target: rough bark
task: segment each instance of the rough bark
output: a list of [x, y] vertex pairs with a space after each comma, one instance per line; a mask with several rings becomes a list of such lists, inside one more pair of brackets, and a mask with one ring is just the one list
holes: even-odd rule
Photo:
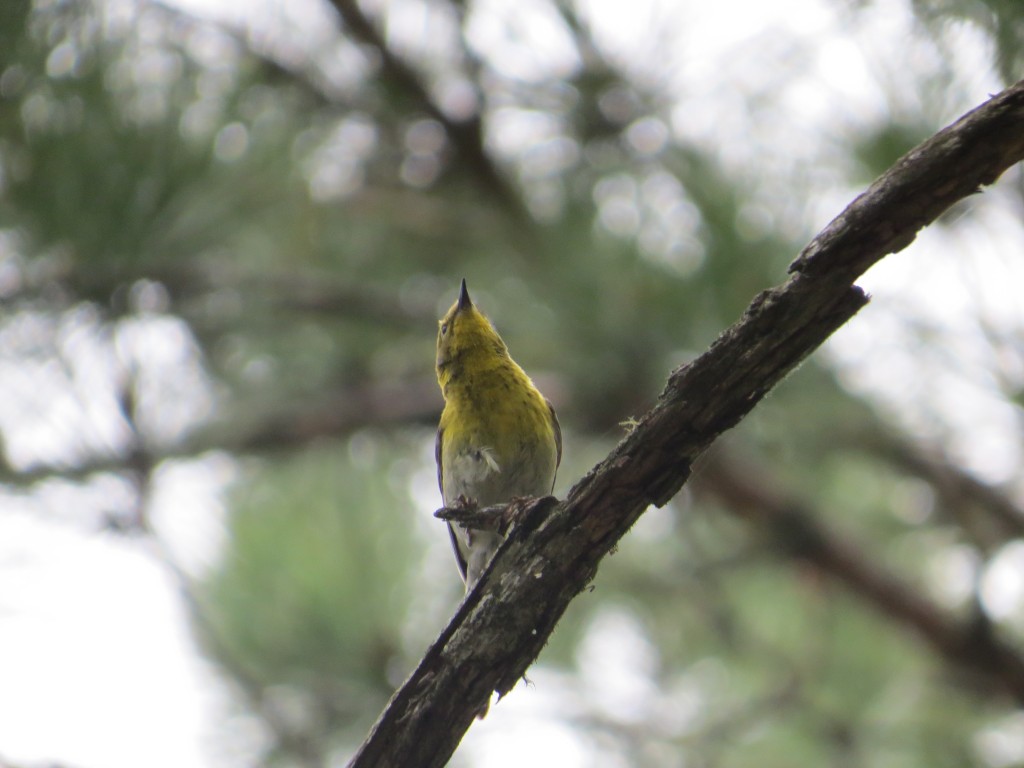
[[512, 528], [487, 571], [410, 676], [393, 697], [350, 764], [353, 768], [444, 766], [491, 692], [508, 693], [538, 654], [569, 603], [592, 580], [599, 563], [648, 506], [665, 504], [687, 480], [693, 462], [721, 433], [738, 423], [774, 386], [868, 301], [853, 281], [875, 262], [907, 246], [921, 230], [951, 205], [988, 184], [1024, 156], [1024, 80], [968, 114], [907, 154], [813, 239], [791, 266], [787, 282], [757, 295], [740, 320], [729, 328], [697, 359], [673, 372], [658, 402], [611, 454], [572, 488], [563, 503], [533, 505]]

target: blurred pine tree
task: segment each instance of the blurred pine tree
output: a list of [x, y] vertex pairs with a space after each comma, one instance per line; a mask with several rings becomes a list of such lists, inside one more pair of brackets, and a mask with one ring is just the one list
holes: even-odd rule
[[[962, 46], [979, 45], [1005, 82], [1019, 73], [1024, 6], [1014, 1], [915, 3], [906, 50], [860, 53], [871, 110], [829, 88], [827, 62], [872, 34], [878, 11], [865, 2], [841, 11], [851, 31], [825, 24], [815, 37], [778, 27], [705, 62], [690, 57], [667, 22], [697, 9], [651, 7], [646, 51], [631, 50], [587, 4], [428, 4], [332, 2], [326, 24], [265, 29], [192, 16], [168, 3], [5, 2], [0, 10], [0, 296], [4, 300], [0, 424], [6, 451], [0, 482], [33, 501], [54, 481], [79, 490], [108, 473], [133, 483], [125, 508], [82, 495], [74, 519], [161, 538], [148, 508], [164, 467], [223, 451], [239, 470], [228, 491], [227, 540], [214, 565], [197, 573], [175, 570], [190, 598], [203, 647], [239, 685], [239, 706], [261, 718], [266, 765], [334, 765], [342, 763], [458, 600], [460, 587], [438, 522], [430, 442], [440, 403], [432, 372], [435, 320], [464, 275], [516, 355], [556, 404], [567, 438], [557, 491], [562, 492], [621, 436], [621, 423], [650, 406], [670, 369], [700, 352], [764, 288], [777, 282], [828, 206], [839, 206], [911, 146], [981, 98]], [[983, 316], [984, 298], [963, 303], [980, 364], [970, 391], [1011, 425], [998, 441], [1006, 467], [983, 476], [960, 431], [957, 354], [909, 365], [952, 342], [906, 309], [902, 356], [885, 397], [852, 379], [848, 356], [819, 354], [734, 433], [686, 494], [644, 518], [560, 627], [538, 667], [558, 723], [581, 743], [586, 765], [1012, 765], [1024, 758], [1017, 704], [952, 665], [865, 592], [799, 557], [777, 529], [751, 521], [734, 494], [736, 473], [798, 505], [868, 567], [888, 574], [953, 621], [995, 630], [1019, 645], [1023, 624], [1019, 577], [992, 599], [987, 575], [1018, 562], [1024, 515], [1020, 478], [1023, 316]], [[75, 333], [86, 316], [96, 337], [84, 359]], [[943, 226], [954, 233], [982, 214], [967, 206]], [[1021, 236], [1020, 218], [1003, 217], [1005, 243]], [[459, 764], [491, 765], [471, 743]], [[140, 325], [151, 330], [134, 347], [125, 340]], [[1020, 184], [999, 188], [1019, 208]]]

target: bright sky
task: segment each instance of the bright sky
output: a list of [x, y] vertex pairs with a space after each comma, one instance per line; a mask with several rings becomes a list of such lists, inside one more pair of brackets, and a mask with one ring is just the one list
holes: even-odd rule
[[182, 604], [163, 570], [136, 543], [115, 534], [101, 536], [69, 530], [65, 522], [41, 522], [36, 512], [20, 512], [0, 517], [0, 555], [5, 577], [0, 583], [0, 678], [5, 695], [0, 698], [0, 741], [8, 759], [20, 762], [46, 759], [71, 766], [199, 766], [210, 763], [202, 740], [210, 706], [210, 673], [197, 658]]
[[[205, 767], [246, 765], [259, 744], [259, 733], [232, 712], [228, 692], [196, 650], [180, 598], [159, 560], [131, 539], [72, 524], [55, 510], [68, 502], [57, 489], [45, 515], [14, 496], [5, 500], [0, 522], [0, 686], [0, 762], [52, 761], [78, 768]], [[586, 5], [600, 40], [632, 67], [660, 67], [646, 76], [664, 77], [685, 96], [672, 119], [672, 130], [692, 140], [730, 147], [724, 158], [742, 168], [770, 161], [767, 153], [774, 142], [797, 153], [802, 143], [785, 134], [816, 134], [831, 124], [882, 117], [882, 106], [874, 91], [887, 50], [907, 44], [907, 16], [900, 3], [881, 3], [862, 29], [847, 32], [834, 14], [835, 3], [817, 0], [699, 2], [594, 0]], [[526, 765], [593, 766], [594, 751], [547, 713], [571, 711], [574, 703], [555, 673], [542, 669], [531, 672], [535, 688], [519, 687], [468, 734], [463, 750], [475, 764], [496, 768]], [[914, 251], [886, 261], [864, 280], [881, 310], [844, 330], [832, 353], [850, 367], [851, 386], [883, 390], [888, 379], [863, 361], [880, 355], [888, 366], [912, 363], [898, 349], [879, 344], [879, 329], [895, 334], [900, 303], [926, 308], [929, 291], [962, 297], [963, 272], [934, 265], [932, 251], [967, 246], [943, 233], [925, 234]], [[216, 556], [221, 512], [218, 491], [232, 476], [226, 458], [208, 457], [194, 465], [170, 468], [161, 479], [156, 521], [174, 554], [189, 568], [198, 569]], [[493, 11], [472, 29], [476, 44], [528, 80], [532, 67], [573, 66], [542, 2], [487, 0], [476, 5]], [[581, 667], [602, 660], [591, 695], [626, 717], [645, 700], [645, 668], [651, 652], [625, 616], [611, 614], [596, 626], [581, 651]], [[828, 39], [798, 78], [785, 71], [785, 106], [802, 118], [800, 126], [762, 127], [758, 144], [744, 140], [751, 118], [741, 110], [732, 88], [771, 87], [782, 75], [764, 71], [765, 57], [788, 69], [786, 50], [770, 51], [777, 42], [823, 36]], [[305, 46], [326, 42], [331, 16], [315, 3], [232, 0], [175, 0], [175, 5], [200, 13], [250, 20], [261, 29], [293, 28]], [[965, 417], [993, 424], [983, 444], [961, 447], [969, 461], [996, 480], [1022, 460], [998, 423], [1005, 415], [966, 381], [959, 384], [973, 396]], [[977, 44], [964, 31], [964, 90], [978, 103], [996, 87]], [[1006, 611], [999, 595], [1024, 599], [1024, 553], [1018, 548], [992, 578], [992, 605]], [[990, 298], [993, 313], [1020, 318], [1019, 302], [1001, 285], [987, 285], [980, 267], [970, 275], [971, 289]], [[171, 331], [146, 342], [171, 361], [188, 358], [190, 341]], [[1007, 211], [994, 204], [974, 230], [958, 237], [978, 242], [1006, 229], [997, 219]], [[842, 189], [820, 200], [821, 225], [850, 200], [852, 190]], [[390, 29], [391, 35], [415, 37], [416, 24]], [[650, 57], [651, 45], [675, 52], [669, 59]], [[123, 439], [117, 424], [106, 424], [111, 441]], [[991, 242], [992, 259], [1009, 247]], [[525, 58], [540, 39], [549, 46]], [[1019, 242], [1009, 246], [1018, 255], [1024, 248]], [[651, 41], [651, 22], [661, 35]]]

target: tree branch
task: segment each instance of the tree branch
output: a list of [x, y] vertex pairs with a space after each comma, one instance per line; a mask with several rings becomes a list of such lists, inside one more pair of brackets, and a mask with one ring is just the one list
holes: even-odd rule
[[[314, 440], [344, 436], [369, 425], [405, 424], [435, 420], [443, 404], [434, 376], [430, 374], [397, 381], [375, 381], [346, 388], [312, 402], [265, 415], [255, 424], [240, 423], [238, 414], [216, 421], [193, 434], [185, 442], [171, 446], [148, 447], [147, 459], [155, 464], [168, 460], [189, 459], [210, 451], [225, 451], [235, 454], [270, 455], [308, 445]], [[139, 456], [131, 447], [126, 453], [93, 456], [75, 465], [45, 465], [22, 469], [11, 468], [0, 461], [0, 484], [14, 488], [28, 488], [48, 480], [81, 481], [95, 474], [131, 470]]]
[[[1003, 490], [982, 481], [963, 468], [948, 460], [936, 451], [929, 452], [894, 435], [879, 431], [865, 437], [858, 446], [876, 456], [880, 456], [923, 480], [934, 490], [941, 502], [965, 532], [990, 552], [1013, 539], [1024, 536], [1024, 508]], [[984, 513], [984, 519], [976, 520], [979, 512]]]
[[511, 529], [485, 573], [405, 683], [396, 692], [349, 767], [444, 766], [491, 692], [508, 693], [538, 654], [571, 600], [594, 577], [598, 564], [650, 504], [665, 504], [687, 480], [693, 462], [721, 433], [738, 423], [777, 383], [868, 301], [853, 281], [872, 264], [912, 242], [917, 232], [957, 201], [989, 183], [1024, 156], [1024, 80], [912, 150], [814, 238], [791, 266], [787, 283], [759, 294], [739, 321], [724, 332], [702, 356], [673, 372], [656, 405], [610, 455], [571, 489], [564, 501], [546, 514], [541, 504], [531, 507]]
[[978, 675], [985, 687], [995, 693], [1009, 693], [1017, 702], [1024, 702], [1024, 657], [998, 638], [984, 614], [957, 621], [918, 590], [885, 569], [874, 564], [852, 543], [825, 525], [799, 500], [775, 487], [763, 471], [733, 457], [717, 456], [701, 466], [699, 486], [724, 502], [735, 514], [765, 527], [774, 541], [790, 556], [813, 565], [839, 582], [878, 611], [916, 634], [921, 640], [958, 671], [968, 670]]
[[357, 0], [330, 0], [331, 5], [336, 9], [349, 31], [356, 40], [375, 49], [380, 56], [384, 79], [392, 84], [428, 115], [439, 123], [466, 165], [478, 179], [483, 189], [489, 192], [500, 205], [515, 216], [520, 222], [529, 222], [531, 218], [518, 194], [502, 174], [486, 150], [481, 115], [477, 113], [465, 120], [457, 120], [449, 116], [435, 101], [415, 70], [388, 46], [378, 30], [360, 8]]

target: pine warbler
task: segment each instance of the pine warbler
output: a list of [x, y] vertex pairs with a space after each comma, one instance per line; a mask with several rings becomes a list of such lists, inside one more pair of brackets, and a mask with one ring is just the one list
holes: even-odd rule
[[[519, 365], [511, 359], [505, 344], [488, 319], [472, 304], [464, 279], [458, 299], [440, 322], [437, 343], [436, 370], [445, 403], [437, 434], [435, 450], [441, 493], [446, 507], [456, 506], [461, 496], [483, 507], [507, 502], [516, 497], [543, 496], [551, 493], [561, 456], [561, 430], [553, 409]], [[457, 562], [468, 591], [479, 578], [502, 539], [498, 533], [466, 529], [449, 523], [449, 531]]]

